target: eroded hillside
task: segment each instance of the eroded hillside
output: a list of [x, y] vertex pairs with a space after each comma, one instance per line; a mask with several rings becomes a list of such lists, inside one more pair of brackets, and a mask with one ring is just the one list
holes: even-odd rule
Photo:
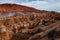
[[[22, 5], [17, 5], [17, 4], [0, 4], [0, 34], [1, 36], [0, 36], [0, 40], [29, 40], [30, 37], [36, 34], [41, 32], [41, 31], [44, 31], [40, 29], [41, 27], [47, 26], [51, 24], [56, 23], [56, 22], [60, 21], [60, 14], [58, 12], [54, 12], [54, 11], [44, 11], [44, 10], [41, 11], [41, 10], [38, 10], [30, 7], [22, 6]], [[57, 31], [60, 31], [60, 28]], [[15, 35], [18, 35], [15, 37]], [[38, 40], [40, 40], [39, 38]], [[28, 37], [27, 34], [28, 34]], [[18, 36], [18, 38], [17, 37]], [[19, 37], [21, 37], [19, 38]], [[19, 34], [20, 33], [20, 34]], [[19, 34], [19, 35], [18, 34]], [[24, 36], [24, 37], [23, 36]], [[15, 39], [16, 38], [16, 39]], [[36, 39], [37, 40], [37, 39]]]

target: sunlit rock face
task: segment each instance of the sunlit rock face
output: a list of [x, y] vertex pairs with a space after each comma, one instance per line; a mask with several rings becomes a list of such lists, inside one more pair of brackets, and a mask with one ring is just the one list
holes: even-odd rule
[[[17, 5], [17, 4], [0, 4], [0, 34], [1, 36], [0, 36], [0, 40], [10, 40], [10, 39], [13, 40], [13, 38], [15, 38], [15, 36], [12, 36], [15, 35], [16, 33], [18, 34], [16, 36], [18, 36], [18, 37], [22, 37], [23, 38], [23, 36], [24, 36], [24, 39], [26, 37], [28, 38], [28, 37], [30, 37], [31, 35], [36, 34], [36, 31], [37, 31], [37, 33], [42, 31], [39, 29], [39, 27], [38, 27], [40, 25], [40, 27], [47, 26], [58, 21], [60, 21], [60, 14], [58, 12], [54, 12], [54, 11], [51, 12], [50, 11], [45, 11], [43, 10], [41, 11], [41, 10], [38, 10], [30, 7], [26, 7], [27, 6]], [[24, 33], [28, 33], [29, 34], [28, 37], [27, 37], [27, 34]], [[21, 32], [21, 34], [18, 35], [19, 32]], [[17, 38], [15, 40], [17, 40]], [[32, 30], [31, 30], [32, 29]], [[39, 31], [38, 30], [39, 30]], [[59, 31], [60, 31], [60, 30]], [[29, 34], [30, 33], [30, 34]], [[22, 35], [21, 34], [22, 34]], [[24, 34], [24, 35], [23, 35]], [[25, 36], [24, 35], [25, 35]], [[12, 38], [12, 39], [11, 39]], [[19, 39], [20, 40], [20, 39]], [[26, 39], [27, 40], [27, 39]]]
[[9, 40], [9, 37], [6, 26], [4, 25], [2, 25], [1, 21], [0, 23], [0, 40]]
[[5, 33], [7, 31], [5, 27], [2, 25], [0, 27], [0, 33]]

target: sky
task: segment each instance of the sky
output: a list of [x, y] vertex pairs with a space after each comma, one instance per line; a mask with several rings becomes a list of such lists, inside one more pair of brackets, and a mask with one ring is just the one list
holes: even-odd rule
[[0, 4], [6, 3], [10, 3], [15, 4], [13, 3], [26, 6], [35, 8], [41, 10], [42, 10], [55, 11], [60, 12], [60, 0], [0, 0]]

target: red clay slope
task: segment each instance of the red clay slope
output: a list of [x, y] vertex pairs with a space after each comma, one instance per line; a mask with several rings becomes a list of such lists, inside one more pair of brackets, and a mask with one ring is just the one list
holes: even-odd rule
[[[28, 12], [40, 13], [46, 13], [44, 14], [48, 13], [46, 14], [51, 13], [49, 14], [55, 13], [59, 13], [57, 12], [51, 11], [39, 10], [34, 8], [21, 5], [15, 4], [9, 4], [5, 3], [7, 4], [0, 4], [0, 14], [3, 13], [10, 11], [15, 11], [13, 10], [18, 11], [23, 11], [27, 12], [30, 11]], [[60, 15], [59, 14], [59, 16], [60, 16]]]
[[41, 11], [33, 8], [20, 5], [14, 4], [0, 4], [0, 12], [3, 11], [15, 10], [19, 11], [20, 10], [28, 11], [33, 12], [39, 12]]

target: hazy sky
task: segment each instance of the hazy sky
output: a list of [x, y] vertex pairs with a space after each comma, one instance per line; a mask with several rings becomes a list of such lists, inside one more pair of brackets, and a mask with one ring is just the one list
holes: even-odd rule
[[55, 11], [59, 11], [60, 13], [60, 0], [0, 0], [1, 5], [3, 3], [14, 3], [23, 5], [36, 8], [36, 9], [45, 10]]

